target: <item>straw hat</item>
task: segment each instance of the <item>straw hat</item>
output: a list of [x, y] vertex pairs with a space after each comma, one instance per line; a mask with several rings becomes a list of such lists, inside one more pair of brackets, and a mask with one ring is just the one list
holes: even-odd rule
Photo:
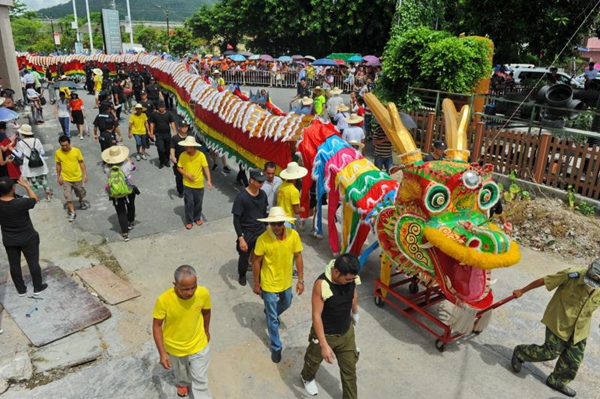
[[0, 106], [1, 106], [5, 103], [6, 99], [5, 97], [0, 97]]
[[334, 89], [329, 90], [329, 94], [332, 95], [339, 95], [343, 93], [343, 90], [337, 87], [332, 88]]
[[346, 105], [342, 103], [337, 106], [336, 109], [338, 111], [344, 112], [349, 111], [349, 107]]
[[216, 70], [214, 71], [213, 72], [214, 75], [222, 73], [218, 70]]
[[313, 104], [314, 100], [308, 97], [304, 97], [301, 99], [301, 103], [304, 105], [309, 105]]
[[63, 75], [59, 78], [62, 80], [68, 79], [68, 76], [67, 75]]
[[179, 142], [178, 144], [181, 146], [188, 147], [200, 147], [202, 146], [198, 143], [197, 142], [194, 136], [187, 136], [184, 140]]
[[320, 86], [316, 86], [313, 90], [314, 92], [318, 92], [322, 93], [323, 92], [323, 88]]
[[345, 118], [345, 121], [349, 124], [356, 124], [361, 122], [365, 119], [362, 117], [358, 116], [358, 115], [353, 113], [349, 116], [351, 117]]
[[302, 178], [308, 174], [308, 170], [305, 168], [300, 166], [295, 162], [291, 162], [287, 165], [286, 169], [281, 172], [280, 177], [286, 180], [292, 180]]
[[34, 134], [33, 130], [32, 132], [32, 127], [28, 124], [22, 124], [18, 130], [17, 131], [21, 134], [27, 136], [33, 136]]
[[364, 148], [365, 144], [359, 141], [355, 140], [351, 140], [347, 142], [353, 147], [360, 151], [361, 150]]
[[143, 104], [137, 103], [134, 108], [136, 110], [142, 110], [142, 112], [146, 112], [144, 111], [148, 110], [141, 105]]
[[286, 216], [284, 209], [280, 207], [276, 206], [273, 206], [269, 211], [268, 217], [266, 218], [256, 219], [261, 222], [272, 223], [280, 222], [293, 221], [296, 219]]
[[98, 75], [103, 75], [103, 71], [102, 70], [98, 68], [95, 68], [91, 71], [95, 74]]
[[129, 149], [124, 146], [112, 146], [102, 151], [101, 157], [104, 162], [108, 164], [118, 164], [124, 162], [127, 158], [129, 154]]

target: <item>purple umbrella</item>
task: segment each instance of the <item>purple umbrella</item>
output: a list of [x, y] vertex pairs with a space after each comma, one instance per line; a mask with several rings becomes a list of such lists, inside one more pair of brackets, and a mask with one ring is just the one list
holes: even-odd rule
[[379, 60], [375, 61], [370, 61], [365, 64], [368, 66], [381, 66], [381, 64]]
[[259, 58], [261, 60], [269, 62], [273, 62], [275, 60], [271, 56], [266, 54], [262, 54]]
[[292, 60], [297, 61], [303, 60], [304, 58], [304, 56], [300, 55], [292, 55]]
[[368, 63], [373, 61], [380, 62], [379, 58], [373, 55], [368, 55], [363, 57], [363, 60]]

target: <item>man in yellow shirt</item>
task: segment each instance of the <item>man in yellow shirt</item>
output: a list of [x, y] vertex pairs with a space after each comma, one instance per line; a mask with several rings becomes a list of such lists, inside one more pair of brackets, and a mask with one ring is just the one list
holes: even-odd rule
[[185, 213], [185, 226], [187, 230], [191, 229], [194, 222], [198, 227], [203, 224], [201, 219], [203, 198], [204, 194], [204, 174], [206, 177], [209, 190], [212, 190], [212, 184], [210, 172], [206, 158], [202, 151], [196, 150], [200, 145], [193, 136], [188, 136], [186, 139], [178, 143], [181, 146], [185, 147], [185, 151], [178, 158], [177, 168], [183, 177]]
[[543, 286], [549, 291], [557, 289], [546, 309], [542, 322], [546, 327], [546, 337], [544, 345], [518, 345], [514, 350], [511, 362], [511, 366], [516, 373], [520, 372], [523, 362], [536, 362], [552, 360], [559, 358], [553, 371], [546, 380], [546, 385], [570, 397], [576, 396], [576, 391], [567, 385], [575, 379], [579, 367], [583, 360], [587, 339], [589, 335], [592, 321], [592, 315], [600, 306], [600, 258], [594, 260], [588, 269], [582, 268], [569, 269], [538, 279], [521, 289], [512, 292], [517, 299], [530, 290]]
[[210, 359], [210, 334], [209, 330], [211, 315], [211, 303], [209, 289], [197, 285], [197, 277], [194, 268], [188, 265], [182, 265], [175, 270], [174, 277], [174, 286], [161, 294], [156, 301], [153, 313], [153, 337], [160, 356], [160, 364], [169, 371], [173, 366], [177, 383], [177, 396], [188, 396], [190, 389], [194, 399], [208, 399], [212, 398], [208, 385], [207, 371]]
[[300, 166], [295, 162], [291, 162], [287, 165], [286, 169], [281, 172], [280, 176], [284, 181], [280, 186], [277, 193], [277, 205], [285, 210], [285, 215], [289, 218], [289, 222], [286, 222], [286, 227], [295, 228], [296, 215], [302, 213], [305, 209], [300, 206], [300, 193], [295, 184], [297, 180], [307, 175], [308, 171], [306, 168]]
[[101, 69], [97, 68], [93, 69], [94, 76], [93, 80], [94, 84], [95, 100], [96, 103], [95, 108], [98, 108], [99, 104], [99, 94], [102, 89], [103, 79], [103, 73]]
[[86, 193], [84, 186], [88, 181], [87, 171], [82, 153], [78, 148], [71, 146], [70, 138], [65, 135], [59, 136], [59, 143], [61, 148], [55, 151], [55, 157], [57, 177], [58, 184], [63, 187], [64, 196], [69, 210], [69, 222], [75, 221], [76, 215], [72, 197], [73, 189], [79, 199], [80, 209], [85, 210], [87, 206], [84, 201]]
[[139, 161], [142, 159], [146, 160], [147, 158], [145, 153], [148, 142], [149, 125], [147, 116], [145, 112], [147, 110], [139, 103], [134, 106], [135, 113], [130, 115], [129, 126], [129, 132], [128, 136], [130, 139], [135, 136], [136, 148], [136, 160]]
[[290, 220], [281, 207], [271, 207], [267, 218], [257, 220], [268, 223], [269, 227], [257, 240], [254, 252], [253, 270], [254, 282], [253, 292], [261, 296], [264, 302], [268, 331], [270, 339], [271, 359], [275, 364], [281, 362], [282, 345], [279, 335], [279, 316], [290, 307], [292, 300], [292, 277], [293, 261], [295, 260], [299, 278], [296, 285], [297, 294], [301, 295], [304, 291], [302, 245], [299, 235], [295, 230], [285, 227], [284, 223]]

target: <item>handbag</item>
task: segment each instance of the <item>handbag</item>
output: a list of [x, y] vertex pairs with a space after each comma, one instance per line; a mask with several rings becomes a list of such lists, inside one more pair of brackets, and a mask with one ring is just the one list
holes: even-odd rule
[[43, 96], [40, 97], [40, 102], [42, 106], [46, 105], [47, 101], [45, 97]]

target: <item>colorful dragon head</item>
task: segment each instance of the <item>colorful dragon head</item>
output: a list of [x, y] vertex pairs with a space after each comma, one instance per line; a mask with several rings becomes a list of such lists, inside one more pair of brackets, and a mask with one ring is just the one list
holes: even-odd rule
[[367, 102], [404, 161], [403, 176], [395, 202], [382, 207], [374, 222], [379, 242], [385, 255], [407, 274], [416, 276], [425, 285], [437, 284], [451, 302], [483, 310], [493, 303], [492, 291], [490, 287], [491, 269], [512, 266], [520, 260], [519, 246], [498, 227], [489, 221], [489, 212], [496, 204], [500, 197], [499, 188], [492, 178], [492, 166], [488, 165], [469, 164], [465, 130], [469, 111], [464, 107], [459, 116], [450, 100], [443, 103], [446, 122], [447, 160], [424, 162], [409, 133], [393, 116], [398, 114], [393, 103], [386, 110], [373, 95], [367, 95]]

